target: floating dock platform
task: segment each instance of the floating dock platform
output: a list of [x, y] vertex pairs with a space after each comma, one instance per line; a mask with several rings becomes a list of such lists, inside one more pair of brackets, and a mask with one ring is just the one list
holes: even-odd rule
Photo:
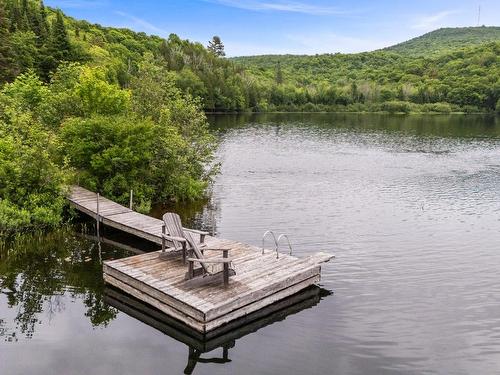
[[[222, 284], [222, 275], [209, 276], [186, 279], [187, 265], [183, 263], [181, 253], [177, 251], [169, 251], [160, 258], [160, 251], [152, 252], [104, 262], [103, 269], [105, 282], [152, 306], [203, 334], [235, 321], [244, 321], [245, 317], [263, 308], [288, 297], [320, 281], [321, 264], [331, 259], [333, 255], [321, 252], [305, 258], [299, 258], [271, 250], [264, 251], [260, 248], [235, 241], [206, 236], [205, 241], [208, 248], [228, 248], [236, 275], [232, 276], [227, 287]], [[73, 207], [95, 218], [101, 223], [158, 244], [162, 242], [162, 220], [143, 215], [102, 197], [97, 198], [96, 194], [80, 187], [73, 187], [68, 199]], [[204, 252], [206, 257], [217, 257], [221, 254], [208, 250]]]

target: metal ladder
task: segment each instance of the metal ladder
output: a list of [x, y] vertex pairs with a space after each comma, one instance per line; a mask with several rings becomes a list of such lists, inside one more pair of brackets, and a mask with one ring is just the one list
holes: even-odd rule
[[292, 255], [292, 248], [288, 235], [284, 234], [280, 234], [277, 239], [275, 234], [272, 230], [268, 230], [263, 234], [262, 239], [262, 255], [264, 255], [265, 247], [264, 248], [266, 236], [271, 235], [274, 241], [275, 247], [274, 251], [276, 251], [276, 257], [278, 260], [279, 256], [279, 247], [281, 239], [284, 238], [286, 239], [288, 244], [289, 250], [289, 255]]

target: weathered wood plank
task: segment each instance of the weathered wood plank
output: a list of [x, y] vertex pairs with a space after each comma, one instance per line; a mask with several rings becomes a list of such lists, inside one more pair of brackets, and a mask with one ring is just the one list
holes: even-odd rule
[[168, 305], [185, 314], [199, 321], [204, 321], [204, 314], [193, 306], [186, 305], [185, 303], [174, 298], [162, 292], [157, 290], [138, 280], [130, 277], [110, 267], [105, 266], [104, 274], [110, 276], [124, 284], [126, 284], [140, 292], [141, 294], [148, 295], [156, 300]]
[[200, 332], [205, 332], [205, 324], [200, 321], [193, 318], [181, 312], [173, 307], [169, 304], [166, 304], [147, 294], [125, 283], [120, 280], [113, 277], [108, 274], [104, 275], [105, 282], [118, 288], [129, 294], [134, 297], [144, 301], [149, 304], [169, 315], [183, 322], [187, 325], [191, 327]]
[[320, 279], [319, 274], [306, 279], [301, 282], [280, 291], [243, 307], [232, 311], [232, 312], [222, 315], [219, 318], [208, 321], [205, 325], [205, 331], [209, 331], [228, 323], [231, 321], [249, 314], [281, 300], [294, 294], [316, 283]]

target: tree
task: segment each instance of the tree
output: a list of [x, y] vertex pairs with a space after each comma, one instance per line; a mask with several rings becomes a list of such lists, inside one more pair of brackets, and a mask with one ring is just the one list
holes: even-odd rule
[[75, 86], [74, 91], [85, 116], [90, 116], [98, 114], [103, 115], [114, 115], [124, 113], [129, 106], [130, 100], [130, 91], [120, 89], [118, 85], [111, 84], [107, 82], [103, 73], [98, 68], [83, 67], [80, 75], [78, 84]]
[[154, 57], [151, 53], [146, 53], [140, 63], [137, 76], [133, 78], [131, 83], [132, 93], [132, 106], [135, 113], [142, 117], [149, 117], [156, 121], [160, 119], [160, 110], [164, 105], [181, 94], [175, 86], [174, 75], [168, 72], [164, 67], [155, 64]]
[[47, 23], [45, 8], [42, 1], [39, 8], [36, 8], [31, 11], [31, 18], [30, 22], [32, 27], [33, 32], [37, 35], [37, 46], [40, 48], [47, 42], [49, 30], [49, 27]]
[[275, 82], [279, 85], [281, 85], [283, 82], [283, 75], [282, 71], [281, 64], [282, 63], [278, 62], [275, 69]]
[[211, 52], [216, 56], [220, 57], [224, 57], [225, 55], [224, 46], [219, 36], [213, 36], [212, 40], [208, 43], [207, 49]]
[[50, 151], [54, 148], [54, 136], [42, 126], [35, 115], [49, 93], [48, 89], [38, 78], [34, 73], [30, 72], [21, 75], [12, 83], [6, 84], [0, 94], [0, 107], [5, 108], [0, 123], [0, 231], [36, 226], [55, 226], [60, 223], [65, 202], [63, 192], [64, 175], [61, 170], [56, 164]]
[[50, 51], [52, 55], [58, 62], [63, 61], [70, 61], [72, 54], [72, 47], [70, 43], [69, 38], [61, 11], [59, 9], [56, 13], [56, 17], [52, 25], [52, 32], [50, 44]]
[[12, 50], [9, 30], [7, 26], [7, 19], [3, 2], [0, 2], [0, 84], [13, 78], [14, 74], [14, 70], [12, 54]]

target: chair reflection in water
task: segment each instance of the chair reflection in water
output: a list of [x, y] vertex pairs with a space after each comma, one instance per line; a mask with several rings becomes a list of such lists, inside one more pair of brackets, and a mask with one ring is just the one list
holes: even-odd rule
[[[158, 310], [112, 287], [106, 287], [105, 294], [105, 300], [108, 304], [177, 340], [188, 346], [189, 350], [188, 362], [184, 370], [184, 374], [192, 374], [198, 363], [209, 363], [224, 364], [230, 362], [229, 350], [235, 346], [237, 340], [264, 327], [284, 319], [290, 315], [312, 307], [319, 303], [322, 298], [332, 293], [317, 286], [312, 286], [298, 293], [237, 320], [233, 321], [210, 332], [203, 334], [172, 318]], [[222, 357], [203, 358], [203, 354], [210, 352], [218, 348], [222, 348]]]

